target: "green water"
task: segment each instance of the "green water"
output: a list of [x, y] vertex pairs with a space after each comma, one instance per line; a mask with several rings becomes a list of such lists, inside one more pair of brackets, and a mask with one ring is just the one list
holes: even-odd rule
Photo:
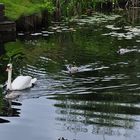
[[[2, 121], [0, 129], [1, 136], [4, 140], [15, 139], [25, 139], [29, 140], [33, 139], [50, 140], [56, 140], [62, 136], [70, 140], [76, 139], [77, 140], [93, 139], [100, 140], [108, 140], [117, 139], [122, 140], [126, 139], [130, 140], [139, 140], [140, 102], [140, 95], [139, 91], [140, 83], [140, 30], [140, 26], [133, 27], [131, 26], [115, 27], [117, 20], [111, 19], [106, 20], [100, 17], [100, 20], [95, 21], [95, 19], [91, 18], [83, 19], [74, 24], [64, 24], [62, 28], [56, 30], [47, 37], [45, 35], [41, 34], [37, 36], [33, 35], [18, 35], [16, 42], [12, 42], [6, 43], [4, 47], [5, 51], [0, 57], [1, 68], [0, 71], [0, 84], [2, 85], [7, 79], [7, 74], [5, 71], [6, 66], [10, 57], [14, 66], [13, 73], [13, 78], [20, 74], [32, 76], [38, 78], [37, 83], [34, 88], [23, 91], [13, 91], [12, 94], [18, 95], [15, 99], [7, 101], [1, 94], [0, 114]], [[71, 75], [67, 72], [66, 65], [74, 64], [79, 68], [79, 72], [73, 75]], [[58, 22], [54, 27], [62, 26]], [[67, 30], [63, 30], [70, 27], [75, 29]], [[118, 53], [121, 49], [125, 50], [121, 53]]]

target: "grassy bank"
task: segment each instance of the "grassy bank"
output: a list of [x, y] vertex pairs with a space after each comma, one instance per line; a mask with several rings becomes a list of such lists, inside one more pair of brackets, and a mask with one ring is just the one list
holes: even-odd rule
[[20, 16], [24, 15], [28, 15], [39, 12], [42, 10], [46, 9], [51, 12], [52, 10], [53, 12], [54, 7], [53, 9], [53, 5], [51, 1], [52, 0], [39, 0], [41, 1], [35, 0], [15, 0], [17, 1], [13, 0], [0, 0], [2, 1], [0, 2], [5, 4], [5, 15], [10, 19], [15, 20], [19, 18]]
[[70, 18], [74, 16], [79, 16], [83, 14], [89, 14], [97, 10], [102, 11], [111, 11], [114, 9], [124, 8], [124, 7], [126, 4], [127, 0], [89, 0], [91, 1], [84, 0], [78, 1], [80, 0], [1, 0], [0, 3], [4, 3], [6, 7], [6, 16], [11, 19], [14, 20], [18, 19], [20, 16], [29, 15], [40, 12], [41, 10], [46, 9], [51, 12], [54, 11], [55, 11], [56, 19], [59, 18], [59, 20], [61, 16], [67, 18], [65, 17]]

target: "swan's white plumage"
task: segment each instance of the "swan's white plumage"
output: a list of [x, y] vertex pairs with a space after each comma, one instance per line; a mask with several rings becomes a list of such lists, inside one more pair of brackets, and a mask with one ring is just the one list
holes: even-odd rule
[[78, 72], [79, 71], [78, 67], [70, 65], [69, 66], [68, 64], [67, 69], [69, 72], [69, 73], [73, 74]]
[[12, 90], [22, 90], [28, 88], [30, 88], [32, 85], [32, 77], [30, 76], [18, 76], [12, 83]]
[[32, 78], [34, 79], [31, 79], [32, 86], [37, 80], [37, 78]]
[[7, 90], [21, 90], [26, 89], [32, 87], [32, 85], [38, 80], [35, 78], [30, 77], [32, 76], [18, 76], [15, 80], [14, 78], [13, 82], [11, 82], [12, 72], [12, 64], [8, 64], [7, 67], [8, 75]]

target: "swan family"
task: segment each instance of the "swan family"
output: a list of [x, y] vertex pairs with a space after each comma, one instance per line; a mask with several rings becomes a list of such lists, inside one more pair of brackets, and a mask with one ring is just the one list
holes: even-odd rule
[[[8, 74], [8, 80], [6, 84], [6, 90], [8, 91], [23, 90], [29, 88], [30, 88], [35, 84], [37, 80], [36, 78], [32, 78], [31, 76], [21, 76], [23, 75], [17, 76], [12, 82], [12, 71], [13, 67], [11, 63], [10, 62], [7, 66], [6, 72], [7, 70]], [[79, 71], [78, 67], [74, 66], [70, 64], [70, 65], [67, 66], [67, 69], [70, 74], [73, 74]]]

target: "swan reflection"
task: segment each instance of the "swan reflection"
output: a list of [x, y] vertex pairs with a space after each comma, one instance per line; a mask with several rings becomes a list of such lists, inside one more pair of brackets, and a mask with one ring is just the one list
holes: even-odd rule
[[[17, 106], [21, 106], [21, 103], [20, 103], [16, 101], [12, 101], [10, 98], [10, 100], [5, 98], [5, 100], [4, 98], [2, 102], [0, 116], [5, 117], [19, 117], [20, 115], [20, 109], [15, 107]], [[9, 122], [9, 120], [6, 121]], [[1, 124], [1, 120], [0, 122]]]
[[22, 96], [22, 92], [18, 91], [11, 91], [13, 92], [9, 92], [5, 95], [5, 99], [10, 100], [12, 100], [17, 99], [21, 94]]

